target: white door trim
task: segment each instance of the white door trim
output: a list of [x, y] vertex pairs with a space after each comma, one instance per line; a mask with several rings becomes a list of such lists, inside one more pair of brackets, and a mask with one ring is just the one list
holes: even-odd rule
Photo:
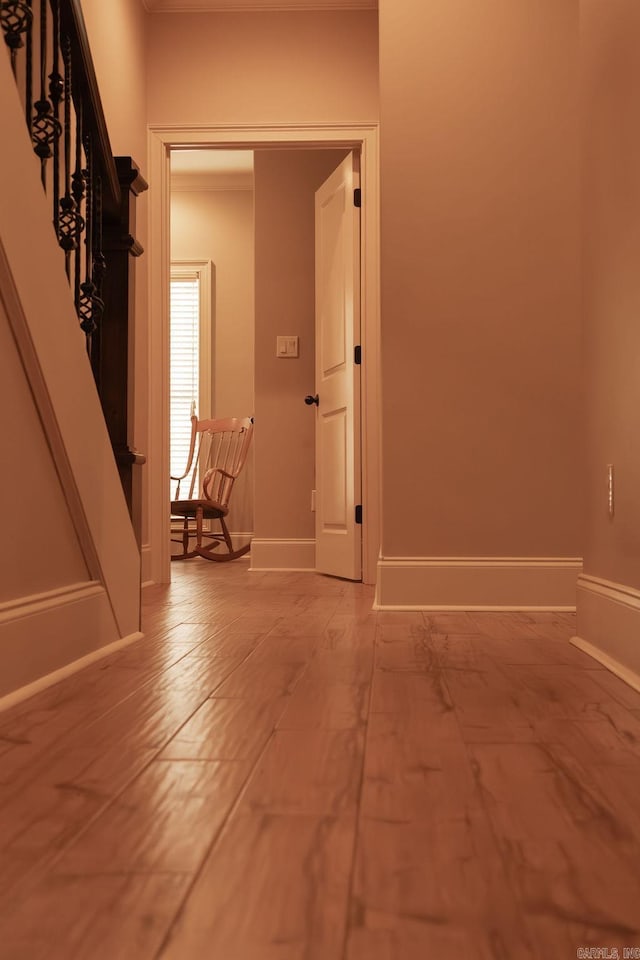
[[330, 148], [359, 150], [361, 159], [362, 216], [361, 277], [362, 330], [362, 490], [363, 512], [363, 581], [375, 584], [380, 538], [380, 409], [379, 154], [378, 124], [313, 125], [215, 125], [150, 125], [149, 130], [149, 234], [152, 238], [149, 261], [149, 436], [148, 440], [150, 579], [157, 583], [170, 581], [169, 480], [168, 425], [169, 405], [168, 367], [168, 284], [170, 256], [169, 215], [170, 193], [169, 154], [171, 147], [215, 146], [230, 148]]

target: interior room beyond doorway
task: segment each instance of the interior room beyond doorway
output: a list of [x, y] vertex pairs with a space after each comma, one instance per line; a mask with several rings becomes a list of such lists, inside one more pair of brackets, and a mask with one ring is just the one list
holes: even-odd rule
[[[252, 455], [235, 491], [229, 525], [233, 537], [253, 537], [252, 560], [259, 569], [314, 568], [314, 516], [311, 499], [314, 488], [314, 413], [302, 401], [313, 388], [315, 348], [315, 267], [314, 192], [349, 151], [345, 149], [284, 149], [249, 150], [204, 149], [171, 151], [171, 264], [176, 268], [199, 262], [210, 262], [210, 394], [195, 401], [203, 411], [209, 398], [211, 416], [255, 416], [256, 426]], [[299, 352], [296, 358], [277, 357], [278, 336], [298, 337]]]

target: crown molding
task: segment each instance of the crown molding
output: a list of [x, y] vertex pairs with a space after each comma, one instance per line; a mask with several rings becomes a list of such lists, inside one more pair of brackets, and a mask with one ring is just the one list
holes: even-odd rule
[[175, 13], [180, 14], [210, 12], [289, 12], [374, 10], [378, 8], [378, 0], [141, 0], [143, 6], [149, 13]]
[[253, 191], [254, 186], [252, 172], [246, 173], [180, 173], [172, 174], [170, 180], [171, 190], [199, 192], [197, 191], [231, 190], [244, 191]]

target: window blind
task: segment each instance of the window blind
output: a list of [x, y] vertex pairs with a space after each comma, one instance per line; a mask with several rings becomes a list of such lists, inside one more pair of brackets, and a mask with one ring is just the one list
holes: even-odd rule
[[[199, 412], [200, 299], [200, 280], [198, 274], [190, 276], [172, 277], [170, 285], [170, 453], [171, 475], [178, 476], [184, 472], [187, 462], [191, 432], [191, 415], [193, 411]], [[186, 495], [188, 489], [183, 481], [181, 488], [182, 496]]]

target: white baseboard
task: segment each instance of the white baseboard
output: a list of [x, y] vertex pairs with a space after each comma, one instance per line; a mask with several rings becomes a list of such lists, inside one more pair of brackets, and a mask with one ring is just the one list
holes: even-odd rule
[[251, 545], [251, 561], [250, 570], [254, 571], [277, 570], [302, 570], [306, 571], [315, 570], [315, 539], [259, 539], [253, 538]]
[[152, 568], [151, 545], [149, 543], [141, 545], [141, 586], [144, 587], [152, 585], [154, 581], [152, 577]]
[[121, 638], [104, 585], [90, 581], [0, 604], [0, 709], [4, 709], [44, 688], [141, 636], [137, 631]]
[[576, 581], [582, 569], [581, 558], [535, 558], [489, 557], [421, 558], [383, 557], [378, 562], [378, 572], [374, 609], [423, 610], [574, 610], [576, 602]]
[[593, 657], [634, 688], [640, 691], [640, 590], [586, 574], [578, 577], [577, 592], [577, 615], [576, 622], [577, 636], [570, 641], [575, 645]]

